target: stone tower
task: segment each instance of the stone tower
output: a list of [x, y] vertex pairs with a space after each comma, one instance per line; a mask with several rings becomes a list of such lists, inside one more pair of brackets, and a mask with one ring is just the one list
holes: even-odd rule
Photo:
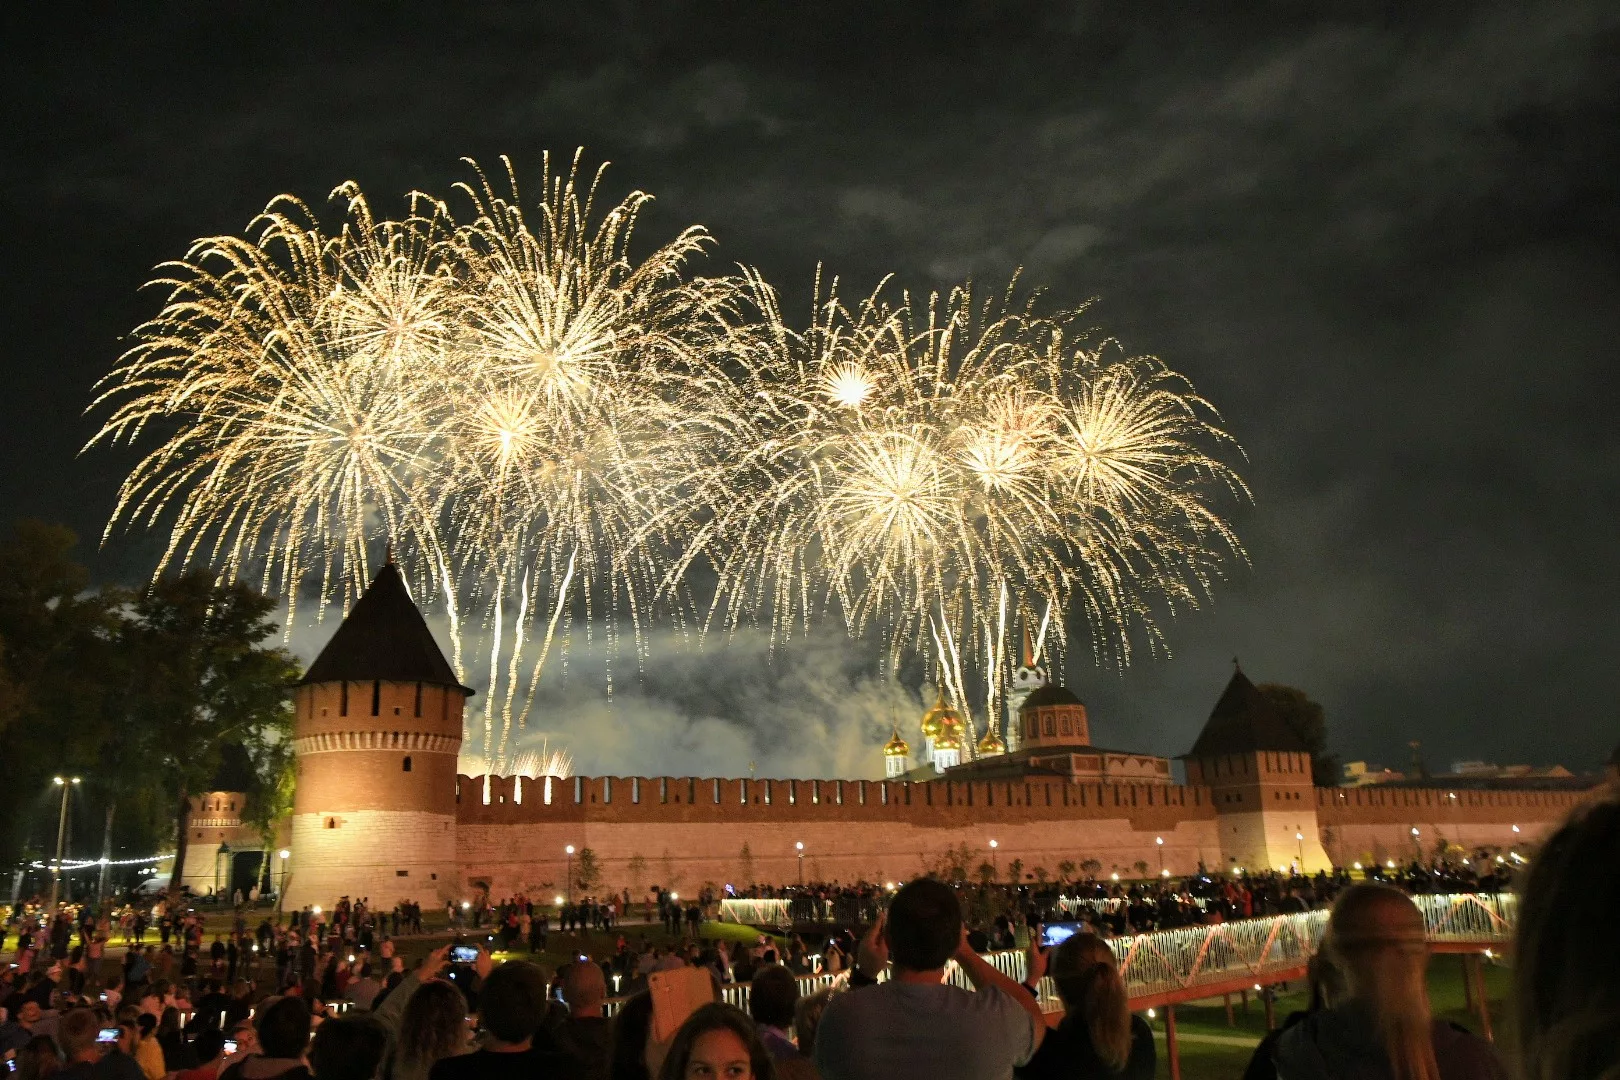
[[455, 824], [456, 763], [461, 741], [464, 704], [473, 691], [459, 683], [390, 557], [294, 690], [297, 776], [285, 906], [330, 905], [341, 896], [362, 897], [385, 908], [407, 897], [429, 903], [458, 896]]
[[1240, 670], [1235, 671], [1191, 750], [1185, 757], [1188, 784], [1208, 786], [1218, 814], [1220, 849], [1227, 868], [1272, 869], [1297, 867], [1308, 874], [1331, 866], [1320, 840], [1310, 753], [1302, 739], [1288, 725], [1274, 707]]

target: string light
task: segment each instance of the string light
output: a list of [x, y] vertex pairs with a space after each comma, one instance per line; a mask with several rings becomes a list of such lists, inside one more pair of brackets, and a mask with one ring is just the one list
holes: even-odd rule
[[[73, 861], [64, 860], [60, 865], [61, 872], [70, 872], [94, 867], [139, 865], [157, 862], [172, 857], [167, 855], [154, 855], [148, 857], [118, 860], [104, 859]], [[50, 869], [56, 865], [53, 859], [50, 863], [35, 860], [27, 865], [33, 869]]]

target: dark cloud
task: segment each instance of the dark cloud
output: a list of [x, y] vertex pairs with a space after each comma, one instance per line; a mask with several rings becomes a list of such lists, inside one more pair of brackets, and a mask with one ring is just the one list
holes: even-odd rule
[[[948, 4], [921, 20], [914, 5], [477, 5], [473, 8], [157, 8], [122, 23], [59, 8], [46, 27], [7, 13], [3, 174], [9, 279], [0, 308], [10, 403], [0, 494], [8, 513], [58, 517], [94, 536], [126, 458], [71, 455], [91, 430], [77, 412], [148, 303], [135, 294], [149, 267], [201, 233], [236, 229], [282, 189], [316, 200], [349, 176], [374, 193], [445, 189], [464, 173], [458, 157], [509, 154], [533, 172], [544, 149], [611, 158], [610, 193], [641, 187], [658, 195], [645, 235], [701, 220], [720, 240], [715, 262], [752, 261], [787, 289], [788, 311], [802, 310], [818, 261], [862, 293], [887, 272], [914, 289], [1013, 272], [1066, 304], [1097, 295], [1096, 320], [1135, 350], [1162, 354], [1217, 404], [1248, 452], [1256, 505], [1237, 516], [1252, 557], [1206, 608], [1170, 625], [1171, 660], [1143, 660], [1123, 676], [1074, 666], [1067, 675], [1094, 704], [1099, 741], [1175, 753], [1187, 747], [1236, 653], [1255, 677], [1299, 684], [1326, 703], [1335, 740], [1347, 754], [1399, 761], [1407, 738], [1423, 737], [1438, 761], [1474, 756], [1591, 765], [1613, 745], [1620, 577], [1611, 570], [1620, 469], [1611, 360], [1620, 329], [1620, 11], [1596, 0], [1390, 11], [1369, 5], [1257, 6], [1233, 17], [1186, 12], [1162, 23], [1101, 4]], [[709, 708], [675, 676], [649, 678], [638, 693], [661, 728], [722, 723], [735, 757], [763, 737], [761, 656], [739, 646]], [[137, 577], [149, 563], [146, 544], [119, 543], [102, 558], [107, 576]], [[843, 664], [817, 666], [815, 649], [782, 663], [822, 672], [807, 684], [850, 687]], [[838, 696], [808, 697], [817, 723], [835, 724]]]

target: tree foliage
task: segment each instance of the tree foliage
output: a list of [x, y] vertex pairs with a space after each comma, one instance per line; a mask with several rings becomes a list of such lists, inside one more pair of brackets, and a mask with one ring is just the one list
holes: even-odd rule
[[1290, 728], [1306, 745], [1312, 757], [1313, 782], [1318, 786], [1327, 787], [1338, 786], [1341, 776], [1340, 763], [1337, 755], [1328, 753], [1325, 710], [1302, 690], [1281, 684], [1266, 683], [1257, 686], [1257, 690], [1267, 698]]
[[222, 769], [234, 775], [230, 789], [248, 792], [247, 817], [265, 832], [288, 805], [291, 786], [291, 712], [287, 693], [299, 670], [288, 652], [266, 643], [278, 629], [270, 617], [276, 602], [241, 585], [220, 585], [204, 574], [165, 579], [140, 592], [114, 587], [92, 588], [88, 571], [72, 557], [77, 538], [65, 528], [24, 520], [0, 540], [0, 733], [8, 747], [8, 783], [0, 787], [0, 860], [10, 863], [27, 848], [54, 840], [55, 815], [48, 812], [50, 776], [69, 773], [85, 778], [73, 795], [69, 852], [99, 851], [106, 808], [115, 807], [115, 845], [124, 853], [148, 854], [185, 838], [176, 831], [188, 795], [219, 789]]
[[582, 847], [574, 857], [574, 879], [576, 887], [584, 894], [590, 894], [602, 880], [602, 868], [594, 850], [589, 847]]

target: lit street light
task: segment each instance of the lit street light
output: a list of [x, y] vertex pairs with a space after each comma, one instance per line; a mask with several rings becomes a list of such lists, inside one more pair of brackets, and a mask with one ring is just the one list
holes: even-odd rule
[[572, 858], [575, 852], [575, 848], [572, 844], [565, 846], [565, 851], [567, 858], [566, 876], [565, 885], [565, 893], [567, 901], [571, 903], [572, 889], [572, 873], [571, 868], [572, 862]]
[[62, 789], [55, 861], [52, 868], [52, 884], [48, 912], [54, 914], [58, 901], [60, 884], [61, 868], [64, 858], [65, 832], [68, 809], [68, 797], [71, 787], [81, 784], [81, 778], [73, 777], [69, 780], [57, 775], [52, 781]]
[[1296, 831], [1296, 840], [1298, 847], [1298, 863], [1300, 872], [1303, 873], [1303, 847], [1302, 849], [1303, 836], [1302, 832]]
[[999, 844], [996, 839], [989, 839], [989, 846], [992, 852], [992, 858], [994, 877], [999, 879], [999, 863], [998, 852]]
[[1161, 876], [1165, 876], [1164, 849], [1165, 842], [1163, 836], [1156, 836], [1155, 841], [1158, 851], [1161, 868]]
[[795, 844], [797, 853], [798, 867], [798, 880], [801, 887], [804, 882], [803, 866], [804, 850], [804, 843], [800, 841]]
[[280, 860], [280, 883], [277, 891], [278, 899], [277, 904], [278, 912], [284, 902], [284, 897], [287, 869], [287, 861], [290, 856], [290, 850], [282, 847], [277, 854]]

